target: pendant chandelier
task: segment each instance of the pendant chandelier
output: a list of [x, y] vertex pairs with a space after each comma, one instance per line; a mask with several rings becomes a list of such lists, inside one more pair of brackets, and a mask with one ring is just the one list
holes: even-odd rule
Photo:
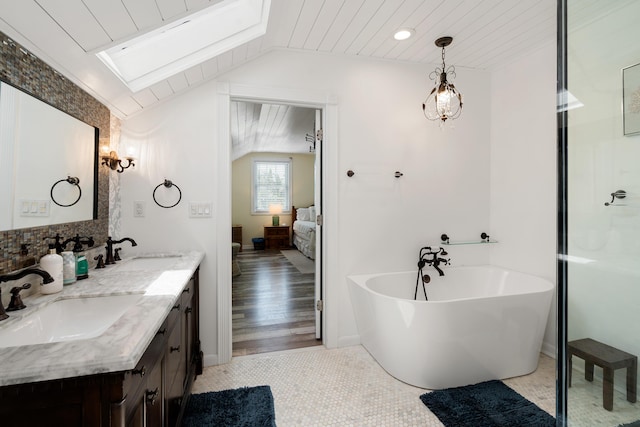
[[462, 99], [462, 95], [447, 78], [454, 79], [456, 75], [454, 66], [445, 66], [445, 47], [451, 44], [453, 37], [442, 37], [435, 40], [435, 45], [442, 48], [442, 66], [435, 69], [429, 76], [430, 79], [435, 81], [435, 86], [431, 91], [422, 105], [423, 111], [426, 118], [433, 121], [440, 120], [442, 126], [449, 119], [456, 119], [461, 115], [463, 104]]

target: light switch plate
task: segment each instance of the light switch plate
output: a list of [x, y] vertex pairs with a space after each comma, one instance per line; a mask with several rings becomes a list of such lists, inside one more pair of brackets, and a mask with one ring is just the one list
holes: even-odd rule
[[134, 217], [144, 217], [145, 215], [145, 202], [143, 201], [134, 201]]
[[207, 218], [212, 216], [212, 202], [189, 202], [189, 218]]
[[24, 199], [19, 202], [21, 203], [20, 216], [25, 217], [48, 217], [50, 208], [50, 200], [42, 200]]

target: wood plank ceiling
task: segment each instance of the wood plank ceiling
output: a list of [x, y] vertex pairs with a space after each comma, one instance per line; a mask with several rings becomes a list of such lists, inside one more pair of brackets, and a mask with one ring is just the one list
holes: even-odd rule
[[[265, 35], [159, 82], [134, 94], [96, 57], [95, 53], [222, 1], [216, 0], [0, 0], [0, 30], [16, 40], [108, 106], [116, 116], [125, 119], [245, 63], [273, 49], [291, 49], [357, 57], [425, 64], [425, 73], [440, 62], [440, 51], [432, 44], [436, 38], [445, 35], [454, 36], [454, 48], [447, 50], [447, 63], [462, 67], [490, 70], [500, 66], [555, 38], [556, 18], [556, 0], [272, 0], [267, 31]], [[404, 42], [394, 40], [392, 34], [400, 27], [415, 28], [415, 36]]]

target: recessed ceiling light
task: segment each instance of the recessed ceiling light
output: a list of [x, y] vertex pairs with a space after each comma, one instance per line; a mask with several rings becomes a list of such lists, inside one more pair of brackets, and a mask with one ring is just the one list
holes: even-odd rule
[[97, 53], [98, 57], [134, 92], [149, 86], [265, 34], [267, 25], [271, 0], [224, 0], [200, 11], [135, 38]]
[[401, 28], [394, 33], [394, 39], [399, 41], [409, 39], [415, 32], [416, 31], [410, 28]]

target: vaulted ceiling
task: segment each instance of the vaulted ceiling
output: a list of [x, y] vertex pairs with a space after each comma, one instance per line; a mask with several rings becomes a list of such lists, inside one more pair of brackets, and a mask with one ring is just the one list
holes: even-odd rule
[[[289, 49], [426, 64], [440, 64], [441, 52], [434, 44], [434, 40], [445, 35], [454, 37], [454, 43], [447, 51], [447, 63], [462, 67], [490, 70], [520, 56], [555, 37], [556, 19], [556, 0], [271, 0], [266, 34], [180, 72], [134, 93], [96, 57], [96, 53], [172, 22], [179, 22], [191, 13], [210, 7], [219, 7], [230, 0], [0, 0], [0, 29], [101, 101], [118, 117], [125, 119], [245, 63], [273, 49]], [[392, 34], [401, 27], [415, 28], [415, 35], [407, 41], [395, 41]], [[590, 4], [597, 4], [597, 0], [584, 0]]]
[[[556, 1], [550, 0], [272, 0], [267, 30], [265, 35], [172, 76], [136, 93], [131, 92], [94, 54], [99, 51], [184, 17], [193, 12], [218, 4], [218, 0], [0, 0], [0, 29], [107, 105], [118, 117], [125, 118], [246, 62], [274, 48], [298, 49], [345, 55], [432, 64], [440, 63], [440, 51], [434, 45], [434, 39], [444, 35], [454, 36], [454, 43], [447, 53], [447, 62], [459, 66], [483, 69], [491, 69], [529, 50], [554, 33], [556, 24], [555, 13]], [[392, 36], [395, 30], [402, 27], [415, 28], [415, 37], [403, 42], [395, 41]]]
[[315, 109], [299, 107], [289, 105], [267, 104], [233, 101], [231, 105], [230, 129], [231, 137], [232, 161], [252, 152], [303, 153], [311, 153], [310, 149], [313, 145], [315, 117]]

